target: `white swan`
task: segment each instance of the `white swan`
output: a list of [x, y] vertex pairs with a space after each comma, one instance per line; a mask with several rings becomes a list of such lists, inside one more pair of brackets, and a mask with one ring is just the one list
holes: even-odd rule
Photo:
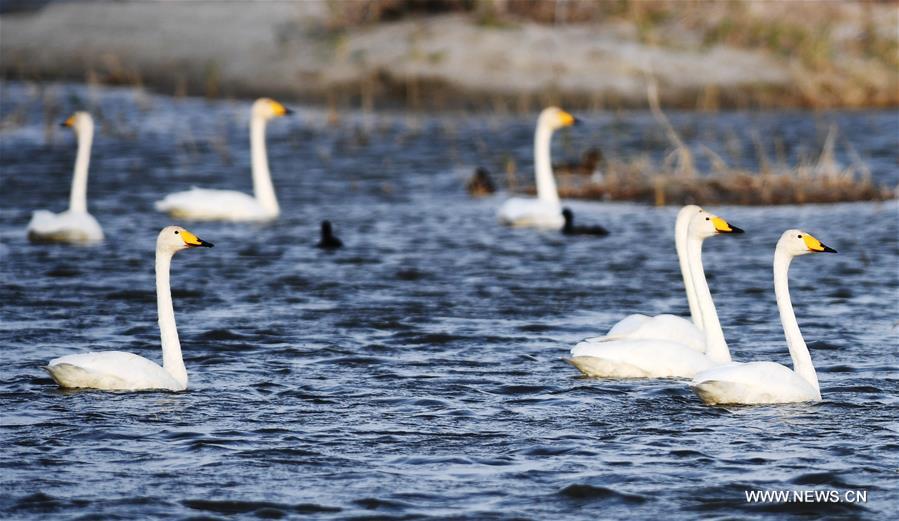
[[704, 326], [705, 354], [680, 343], [659, 339], [626, 339], [595, 342], [585, 341], [578, 343], [571, 351], [572, 358], [569, 362], [587, 376], [622, 378], [691, 378], [700, 371], [731, 361], [730, 355], [718, 319], [705, 276], [701, 258], [703, 239], [722, 233], [742, 233], [740, 229], [732, 226], [723, 219], [707, 212], [697, 213], [690, 219], [686, 248], [695, 291]]
[[156, 255], [156, 277], [158, 316], [163, 356], [163, 366], [133, 353], [115, 351], [95, 352], [65, 356], [51, 360], [46, 369], [54, 380], [63, 388], [90, 388], [108, 390], [125, 390], [130, 391], [155, 389], [182, 391], [187, 388], [188, 378], [183, 361], [173, 310], [169, 280], [171, 260], [176, 251], [199, 246], [208, 247], [214, 246], [181, 227], [169, 226], [161, 231], [157, 238]]
[[194, 187], [190, 190], [167, 195], [164, 199], [155, 203], [155, 208], [174, 217], [192, 220], [248, 221], [265, 221], [279, 217], [280, 211], [269, 171], [265, 140], [265, 128], [268, 120], [284, 116], [293, 112], [277, 101], [262, 97], [252, 104], [250, 127], [252, 172], [254, 197], [238, 191], [203, 189]]
[[548, 229], [560, 229], [564, 224], [564, 220], [555, 181], [553, 176], [550, 155], [552, 133], [557, 129], [577, 124], [578, 120], [566, 111], [555, 107], [550, 107], [543, 110], [539, 116], [535, 134], [534, 151], [537, 198], [510, 198], [500, 207], [497, 216], [501, 223], [512, 226]]
[[788, 284], [789, 265], [794, 257], [811, 253], [836, 252], [808, 233], [796, 229], [786, 230], [780, 238], [775, 249], [773, 267], [776, 301], [786, 340], [793, 363], [793, 370], [774, 362], [731, 363], [700, 372], [693, 379], [690, 386], [706, 404], [764, 404], [821, 401], [819, 384], [808, 349], [801, 334], [791, 302]]
[[68, 118], [61, 126], [73, 128], [78, 142], [78, 146], [68, 210], [59, 214], [55, 214], [47, 210], [36, 210], [27, 228], [28, 239], [35, 242], [62, 242], [84, 244], [101, 242], [104, 238], [102, 228], [96, 220], [87, 210], [87, 179], [94, 129], [93, 120], [89, 113], [80, 111]]
[[688, 227], [693, 216], [704, 211], [696, 205], [686, 205], [678, 213], [675, 225], [675, 246], [691, 316], [691, 321], [672, 314], [662, 314], [651, 317], [643, 314], [635, 314], [629, 315], [617, 323], [603, 336], [590, 338], [584, 341], [591, 342], [625, 339], [663, 339], [683, 344], [699, 352], [705, 352], [705, 341], [702, 326], [702, 319], [690, 271], [687, 248]]

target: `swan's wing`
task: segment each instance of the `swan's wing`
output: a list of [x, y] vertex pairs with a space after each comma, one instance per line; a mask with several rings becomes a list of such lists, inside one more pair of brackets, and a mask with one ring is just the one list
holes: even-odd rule
[[684, 345], [662, 340], [617, 340], [601, 342], [580, 342], [571, 351], [572, 357], [591, 357], [601, 359], [609, 363], [634, 368], [645, 374], [639, 376], [692, 378], [697, 372], [710, 368], [715, 364], [705, 356]]
[[511, 198], [504, 202], [497, 214], [498, 219], [505, 224], [515, 226], [531, 226], [545, 228], [560, 229], [564, 224], [564, 219], [561, 214], [561, 209], [558, 205], [549, 203], [533, 198]]
[[606, 337], [624, 336], [638, 328], [643, 323], [652, 317], [642, 314], [631, 314], [618, 322], [607, 332]]
[[820, 400], [820, 393], [791, 369], [775, 362], [761, 361], [762, 362], [738, 363], [734, 362], [718, 366], [702, 371], [695, 376], [690, 385], [704, 402], [713, 404], [718, 403], [751, 404], [796, 402], [816, 400]]
[[599, 337], [594, 340], [637, 339], [658, 339], [670, 341], [687, 346], [696, 351], [701, 353], [705, 352], [705, 342], [704, 333], [695, 326], [691, 321], [679, 316], [668, 314], [663, 314], [652, 317], [647, 317], [643, 320], [630, 317], [646, 317], [642, 315], [631, 315], [615, 325], [605, 337]]
[[104, 237], [102, 229], [94, 217], [87, 212], [74, 212], [68, 211], [57, 214], [44, 210], [39, 210], [34, 212], [27, 229], [29, 237], [33, 240], [57, 241], [90, 243], [102, 241]]
[[159, 389], [180, 390], [179, 386], [167, 371], [152, 361], [131, 353], [114, 351], [85, 353], [65, 356], [51, 360], [46, 369], [57, 382], [63, 387], [108, 389], [113, 390]]
[[201, 220], [241, 220], [264, 219], [269, 217], [255, 198], [244, 193], [235, 191], [192, 188], [191, 190], [169, 194], [163, 199], [155, 203], [155, 208], [159, 211], [168, 213], [174, 217]]
[[744, 363], [734, 362], [720, 365], [698, 373], [694, 378], [691, 385], [698, 384], [708, 381], [728, 381], [743, 384], [752, 384], [757, 382], [776, 381], [787, 379], [794, 373], [788, 368], [778, 363], [764, 361]]

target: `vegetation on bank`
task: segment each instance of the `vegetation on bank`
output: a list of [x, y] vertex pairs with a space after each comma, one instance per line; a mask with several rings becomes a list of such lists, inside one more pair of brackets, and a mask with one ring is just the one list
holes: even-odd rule
[[[336, 114], [345, 109], [466, 110], [527, 114], [552, 103], [575, 109], [643, 108], [641, 75], [651, 71], [661, 84], [661, 99], [667, 107], [704, 110], [800, 107], [831, 108], [899, 106], [899, 0], [880, 1], [634, 0], [317, 0], [260, 4], [252, 2], [99, 2], [75, 0], [68, 2], [52, 2], [29, 11], [2, 14], [0, 74], [6, 78], [27, 81], [78, 80], [90, 83], [142, 85], [167, 94], [249, 98], [265, 96], [330, 106]], [[159, 38], [159, 27], [165, 28], [166, 38]]]
[[788, 68], [792, 81], [791, 89], [742, 88], [743, 93], [727, 92], [710, 85], [694, 103], [700, 108], [714, 109], [721, 105], [741, 105], [740, 94], [753, 99], [741, 103], [768, 106], [843, 107], [899, 106], [899, 4], [896, 0], [854, 1], [767, 2], [748, 0], [712, 2], [701, 0], [442, 0], [359, 0], [350, 2], [329, 0], [330, 14], [329, 25], [335, 32], [411, 18], [451, 13], [463, 14], [484, 27], [502, 28], [530, 22], [560, 26], [583, 25], [597, 28], [627, 27], [633, 30], [639, 43], [661, 49], [708, 49], [718, 46], [756, 51], [770, 55]]

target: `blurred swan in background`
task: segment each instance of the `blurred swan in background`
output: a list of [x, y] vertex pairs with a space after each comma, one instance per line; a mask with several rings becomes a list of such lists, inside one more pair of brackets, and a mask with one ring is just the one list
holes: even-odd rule
[[675, 225], [675, 246], [691, 316], [690, 320], [671, 314], [662, 314], [651, 317], [643, 314], [631, 314], [614, 325], [605, 336], [595, 337], [584, 341], [590, 342], [624, 339], [661, 339], [683, 344], [699, 352], [705, 352], [705, 340], [702, 325], [702, 318], [690, 268], [689, 253], [687, 249], [689, 226], [692, 218], [703, 211], [698, 205], [686, 205], [678, 213]]
[[594, 341], [581, 341], [572, 350], [570, 363], [587, 376], [619, 378], [691, 378], [700, 371], [731, 361], [730, 355], [705, 276], [701, 258], [703, 239], [725, 233], [742, 233], [741, 229], [731, 225], [722, 218], [704, 211], [695, 213], [689, 223], [686, 250], [689, 254], [690, 270], [704, 326], [705, 349], [703, 353], [686, 345], [669, 340], [643, 338]]
[[60, 242], [84, 244], [102, 242], [104, 236], [101, 226], [87, 210], [87, 188], [88, 170], [94, 131], [94, 124], [91, 116], [88, 112], [79, 111], [67, 119], [62, 125], [73, 129], [76, 135], [78, 145], [68, 210], [58, 214], [45, 210], [35, 211], [27, 228], [28, 239], [35, 242]]
[[266, 123], [271, 119], [284, 116], [293, 112], [280, 103], [269, 98], [260, 98], [252, 104], [250, 126], [252, 173], [254, 197], [238, 191], [195, 188], [187, 191], [170, 194], [162, 200], [155, 203], [156, 210], [168, 213], [171, 217], [195, 220], [248, 221], [265, 221], [279, 217], [280, 211], [269, 171], [265, 139]]
[[702, 371], [695, 376], [690, 386], [706, 404], [764, 404], [821, 401], [819, 384], [809, 351], [801, 334], [790, 298], [788, 282], [789, 265], [794, 257], [812, 253], [837, 252], [808, 233], [793, 228], [783, 233], [776, 246], [773, 265], [774, 282], [777, 305], [786, 340], [793, 364], [793, 370], [777, 363], [767, 361], [743, 363], [734, 362]]
[[576, 118], [564, 110], [554, 107], [550, 107], [543, 110], [539, 116], [535, 134], [534, 151], [537, 198], [510, 198], [498, 210], [498, 218], [502, 224], [519, 227], [529, 227], [559, 230], [564, 224], [561, 207], [551, 165], [551, 137], [555, 130], [579, 123]]
[[54, 380], [63, 388], [87, 388], [130, 391], [155, 389], [182, 391], [187, 388], [188, 376], [184, 365], [175, 321], [170, 288], [170, 265], [173, 255], [180, 250], [196, 247], [213, 247], [211, 243], [204, 241], [185, 229], [177, 226], [168, 226], [161, 231], [157, 238], [156, 255], [156, 280], [158, 316], [163, 356], [163, 366], [135, 354], [116, 351], [94, 352], [64, 356], [53, 360], [45, 368]]

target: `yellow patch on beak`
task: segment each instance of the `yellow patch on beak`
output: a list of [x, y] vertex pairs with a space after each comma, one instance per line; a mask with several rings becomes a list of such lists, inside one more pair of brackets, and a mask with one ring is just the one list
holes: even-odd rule
[[180, 235], [185, 244], [191, 247], [202, 246], [203, 242], [195, 235], [187, 230], [183, 230]]
[[807, 233], [804, 233], [802, 237], [805, 244], [808, 249], [813, 252], [819, 252], [832, 251], [832, 249], [822, 244], [818, 239]]
[[730, 233], [734, 232], [734, 229], [728, 222], [721, 218], [716, 216], [711, 219], [716, 231], [720, 233]]
[[67, 127], [71, 127], [74, 126], [75, 122], [75, 117], [76, 116], [72, 115], [64, 121], [63, 125]]
[[272, 112], [277, 116], [285, 116], [288, 112], [285, 106], [277, 101], [270, 100]]
[[559, 111], [559, 121], [562, 126], [570, 126], [575, 124], [576, 120], [574, 116], [569, 113], [565, 111]]

